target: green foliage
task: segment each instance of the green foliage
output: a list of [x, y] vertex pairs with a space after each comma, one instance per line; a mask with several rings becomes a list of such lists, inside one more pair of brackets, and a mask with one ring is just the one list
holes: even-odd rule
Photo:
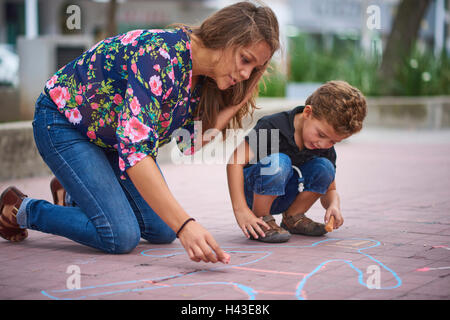
[[403, 96], [450, 95], [450, 57], [444, 50], [440, 56], [436, 57], [430, 48], [419, 50], [417, 45], [412, 51], [411, 55], [404, 57], [401, 67], [393, 80], [394, 85], [387, 91], [383, 86], [386, 81], [379, 79], [379, 68], [381, 64], [381, 58], [377, 55], [371, 55], [364, 52], [361, 47], [358, 39], [349, 37], [345, 38], [339, 37], [327, 38], [303, 34], [289, 38], [289, 75], [286, 77], [276, 70], [264, 76], [266, 89], [261, 85], [260, 96], [284, 96], [286, 82], [316, 82], [323, 83], [330, 80], [344, 80], [357, 87], [367, 96], [380, 96], [382, 91], [385, 95]]
[[287, 82], [286, 77], [274, 68], [274, 70], [268, 71], [263, 75], [263, 79], [259, 84], [259, 96], [264, 97], [284, 97], [286, 90], [286, 84]]
[[376, 95], [378, 84], [376, 77], [376, 72], [379, 63], [377, 57], [370, 58], [360, 49], [359, 42], [355, 40], [334, 38], [332, 44], [325, 44], [321, 38], [315, 38], [305, 35], [300, 35], [290, 38], [290, 74], [289, 81], [296, 82], [318, 82], [322, 83], [332, 80], [344, 80], [357, 87], [366, 95]]

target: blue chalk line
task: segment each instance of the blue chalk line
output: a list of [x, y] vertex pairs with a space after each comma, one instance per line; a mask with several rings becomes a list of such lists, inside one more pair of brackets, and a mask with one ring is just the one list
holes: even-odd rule
[[[208, 271], [213, 271], [235, 267], [243, 266], [259, 262], [272, 254], [272, 251], [224, 250], [230, 253], [246, 253], [263, 254], [263, 256], [253, 260], [236, 265], [216, 267], [204, 270], [199, 270], [188, 273], [184, 273], [148, 279], [127, 281], [93, 286], [84, 287], [79, 289], [74, 289], [52, 290], [53, 294], [59, 293], [76, 292], [81, 292], [85, 290], [93, 289], [106, 288], [114, 286], [134, 284], [145, 282], [154, 282], [173, 279]], [[381, 242], [371, 239], [365, 239], [357, 238], [343, 239], [331, 238], [315, 242], [310, 245], [301, 246], [291, 245], [252, 245], [235, 247], [223, 247], [223, 249], [246, 248], [256, 249], [269, 248], [305, 248], [314, 247], [326, 242], [341, 240], [364, 240], [376, 243], [374, 245], [358, 249], [357, 252], [365, 256], [393, 275], [396, 280], [397, 284], [389, 287], [383, 287], [377, 288], [384, 290], [398, 288], [402, 283], [400, 277], [391, 269], [378, 260], [367, 254], [361, 251], [379, 246]], [[363, 272], [352, 263], [352, 261], [343, 259], [332, 259], [324, 262], [319, 265], [302, 279], [297, 286], [295, 294], [296, 298], [300, 300], [304, 300], [301, 294], [307, 282], [314, 274], [318, 273], [323, 266], [332, 262], [344, 262], [358, 273], [358, 283], [368, 288], [370, 287], [363, 281]], [[41, 293], [51, 299], [60, 300], [75, 300], [104, 295], [131, 292], [136, 292], [166, 288], [165, 286], [155, 286], [150, 287], [118, 290], [82, 295], [75, 298], [58, 298], [42, 289]], [[231, 282], [204, 282], [202, 283], [171, 284], [170, 287], [179, 287], [213, 285], [229, 285], [234, 286], [244, 292], [250, 300], [254, 300], [257, 294], [257, 290], [239, 283]], [[153, 248], [140, 252], [144, 256], [159, 258], [164, 258], [171, 257], [185, 253], [183, 248]], [[160, 250], [178, 251], [168, 254], [154, 254], [151, 252]]]

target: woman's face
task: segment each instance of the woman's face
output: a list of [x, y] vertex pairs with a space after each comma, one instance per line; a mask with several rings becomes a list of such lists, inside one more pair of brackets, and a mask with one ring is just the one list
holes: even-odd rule
[[216, 82], [217, 85], [220, 90], [224, 90], [236, 84], [237, 83], [248, 79], [255, 68], [262, 67], [268, 62], [271, 57], [271, 50], [268, 44], [264, 41], [259, 42], [245, 47], [229, 48], [224, 49], [219, 61], [215, 66], [211, 76]]

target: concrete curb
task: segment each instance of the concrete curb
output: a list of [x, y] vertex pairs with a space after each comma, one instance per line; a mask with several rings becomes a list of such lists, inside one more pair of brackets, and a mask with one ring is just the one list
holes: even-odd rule
[[0, 180], [5, 180], [38, 176], [47, 175], [51, 172], [40, 156], [35, 144], [33, 135], [32, 122], [30, 121], [25, 121], [23, 122], [16, 122], [0, 124]]
[[[403, 99], [400, 105], [397, 98], [368, 98], [369, 111], [364, 127], [378, 127], [429, 130], [450, 128], [450, 103], [448, 97], [439, 97], [427, 99]], [[32, 128], [31, 121], [13, 122], [0, 124], [0, 171], [0, 181], [47, 175], [51, 173], [39, 154], [35, 145]], [[304, 104], [304, 100], [293, 100], [278, 98], [261, 98], [257, 101], [260, 109], [256, 110], [252, 118], [248, 118], [243, 122], [244, 130], [250, 128], [264, 115], [291, 109], [296, 106]], [[172, 150], [177, 147], [174, 142], [160, 148], [157, 163], [166, 163], [172, 161]]]

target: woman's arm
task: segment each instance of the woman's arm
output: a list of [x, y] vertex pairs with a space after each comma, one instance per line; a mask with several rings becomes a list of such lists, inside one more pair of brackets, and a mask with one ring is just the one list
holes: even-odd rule
[[[184, 222], [190, 217], [176, 200], [173, 196], [163, 178], [153, 158], [148, 156], [126, 171], [127, 173], [142, 196], [152, 208], [171, 229], [177, 232]], [[226, 263], [229, 261], [229, 255], [222, 250], [208, 231], [195, 221], [188, 222], [180, 233], [179, 238], [191, 259], [197, 262], [201, 260], [208, 262], [215, 262], [220, 261]], [[216, 253], [216, 257], [213, 253], [212, 249]]]
[[255, 216], [254, 214], [248, 206], [245, 198], [244, 189], [244, 180], [243, 167], [253, 158], [253, 154], [247, 142], [245, 140], [236, 148], [227, 165], [227, 174], [229, 191], [234, 213], [239, 226], [248, 239], [250, 232], [254, 238], [258, 238], [258, 234], [264, 237], [265, 235], [260, 225], [264, 226], [267, 230], [271, 228], [261, 219]]

